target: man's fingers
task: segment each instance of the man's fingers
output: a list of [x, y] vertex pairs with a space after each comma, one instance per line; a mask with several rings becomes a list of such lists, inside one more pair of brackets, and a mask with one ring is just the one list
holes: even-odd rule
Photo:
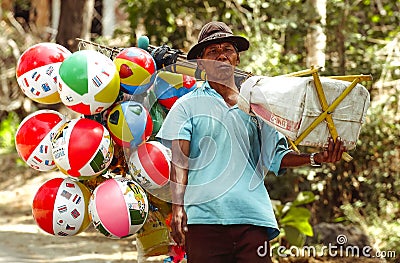
[[172, 237], [175, 242], [179, 245], [182, 245], [183, 242], [182, 237], [182, 233], [180, 229], [176, 228], [174, 229], [172, 229]]
[[332, 156], [334, 149], [334, 142], [332, 138], [330, 137], [328, 140], [328, 146], [326, 150], [324, 152], [324, 161], [327, 162], [332, 162]]
[[185, 222], [183, 220], [182, 222], [174, 224], [171, 226], [172, 230], [171, 236], [176, 243], [181, 246], [184, 246], [185, 242], [185, 234], [187, 231], [187, 227]]
[[332, 161], [339, 161], [341, 159], [342, 153], [341, 148], [342, 150], [343, 143], [342, 139], [339, 137], [337, 137], [337, 138], [334, 149], [334, 157], [333, 155], [334, 160]]
[[343, 144], [343, 140], [339, 137], [338, 136], [335, 142], [331, 136], [328, 141], [328, 145], [324, 152], [323, 153], [324, 158], [324, 162], [333, 163], [341, 160], [342, 155], [345, 150], [345, 148]]
[[324, 154], [324, 161], [330, 163], [334, 163], [341, 160], [342, 156], [342, 155], [346, 150], [345, 146], [344, 148], [344, 143], [341, 137], [337, 137], [336, 141], [333, 140], [333, 138], [329, 138], [329, 140], [328, 147], [325, 149]]

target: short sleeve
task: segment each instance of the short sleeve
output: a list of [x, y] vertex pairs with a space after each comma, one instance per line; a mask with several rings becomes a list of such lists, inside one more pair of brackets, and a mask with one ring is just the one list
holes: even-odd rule
[[259, 121], [261, 128], [261, 159], [263, 167], [272, 172], [276, 175], [280, 175], [284, 173], [287, 169], [280, 169], [282, 159], [286, 154], [292, 151], [288, 146], [288, 143], [284, 135], [275, 129], [264, 122], [260, 118]]
[[167, 115], [159, 131], [156, 136], [157, 138], [161, 139], [162, 143], [169, 147], [172, 141], [180, 139], [190, 141], [191, 139], [193, 128], [193, 123], [191, 118], [188, 112], [191, 109], [187, 109], [182, 105], [185, 103], [178, 103], [178, 100], [171, 109]]

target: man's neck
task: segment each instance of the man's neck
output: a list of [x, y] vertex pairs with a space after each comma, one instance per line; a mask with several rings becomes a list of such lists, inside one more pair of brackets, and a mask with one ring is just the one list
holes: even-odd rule
[[229, 106], [233, 106], [237, 104], [237, 98], [239, 91], [233, 79], [228, 86], [225, 82], [224, 84], [210, 81], [209, 80], [209, 85], [218, 93], [222, 96], [224, 100]]

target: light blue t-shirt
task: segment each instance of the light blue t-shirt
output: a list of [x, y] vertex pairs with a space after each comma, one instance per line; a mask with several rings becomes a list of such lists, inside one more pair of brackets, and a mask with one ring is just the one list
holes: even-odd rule
[[[269, 196], [263, 182], [264, 177], [263, 167], [277, 174], [284, 172], [280, 168], [281, 159], [289, 151], [285, 137], [272, 128], [240, 110], [237, 106], [229, 107], [220, 95], [205, 82], [202, 86], [183, 96], [173, 106], [167, 116], [157, 136], [162, 139], [163, 143], [170, 147], [172, 140], [182, 139], [190, 141], [190, 148], [188, 180], [184, 198], [185, 208], [188, 218], [188, 224], [219, 224], [223, 225], [238, 224], [249, 224], [267, 227], [270, 240], [278, 235], [279, 231]], [[261, 128], [256, 127], [259, 123]]]

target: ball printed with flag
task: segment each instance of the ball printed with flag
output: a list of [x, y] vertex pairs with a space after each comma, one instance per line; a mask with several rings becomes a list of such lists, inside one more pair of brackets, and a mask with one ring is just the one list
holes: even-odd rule
[[112, 141], [109, 133], [107, 129], [99, 123], [93, 120], [82, 118], [69, 121], [59, 128], [52, 141], [52, 152], [55, 163], [62, 173], [74, 178], [82, 180], [89, 179], [98, 175], [105, 171], [110, 164], [112, 159], [114, 150]]
[[70, 179], [71, 178], [54, 178], [45, 182], [37, 191], [33, 199], [32, 208], [32, 212], [34, 220], [39, 227], [46, 232], [52, 235], [59, 236], [71, 236], [79, 234], [86, 229], [90, 224], [90, 220], [88, 210], [88, 206], [91, 193], [87, 187], [81, 183]]
[[121, 177], [108, 179], [96, 187], [90, 199], [89, 206], [89, 213], [94, 227], [101, 233], [107, 237], [117, 239], [130, 236], [136, 233], [143, 225], [148, 216], [149, 205], [146, 193], [141, 186], [132, 180]]
[[39, 110], [24, 118], [18, 127], [15, 137], [15, 143], [16, 149], [20, 157], [32, 168], [39, 171], [48, 171], [56, 168], [53, 157], [51, 147], [51, 140], [59, 128], [67, 121], [65, 116], [58, 112], [53, 110]]
[[136, 151], [133, 151], [129, 159], [128, 165], [133, 179], [135, 179], [141, 186], [147, 190], [157, 189], [167, 184], [169, 180], [170, 171], [171, 167], [171, 150], [159, 142], [155, 141], [148, 141], [138, 147]]
[[196, 79], [193, 77], [181, 74], [178, 74], [166, 71], [160, 71], [157, 75], [154, 82], [154, 91], [159, 103], [168, 109], [171, 109], [172, 106], [178, 98], [191, 91], [196, 87]]
[[64, 60], [71, 55], [70, 51], [61, 45], [54, 43], [39, 43], [28, 48], [19, 58], [17, 62], [16, 72], [16, 76], [19, 86], [25, 95], [34, 101], [45, 104], [54, 104], [61, 101], [58, 91], [59, 79], [59, 67]]
[[114, 141], [119, 145], [125, 147], [136, 147], [145, 141], [151, 136], [153, 127], [153, 123], [149, 112], [141, 103], [133, 101], [124, 101], [113, 108], [110, 112], [107, 118], [107, 126], [109, 130]]
[[146, 51], [140, 48], [136, 47], [130, 47], [123, 50], [115, 57], [114, 62], [116, 66], [119, 73], [121, 84], [121, 88], [125, 93], [137, 95], [143, 93], [149, 89], [152, 84], [154, 80], [153, 74], [156, 72], [156, 64], [152, 56]]
[[69, 108], [76, 112], [86, 115], [93, 115], [102, 112], [111, 106], [117, 98], [120, 90], [120, 79], [116, 68], [111, 59], [97, 51], [91, 50], [81, 50], [74, 53], [61, 64], [59, 72], [61, 78], [59, 88], [60, 97], [63, 103]]

